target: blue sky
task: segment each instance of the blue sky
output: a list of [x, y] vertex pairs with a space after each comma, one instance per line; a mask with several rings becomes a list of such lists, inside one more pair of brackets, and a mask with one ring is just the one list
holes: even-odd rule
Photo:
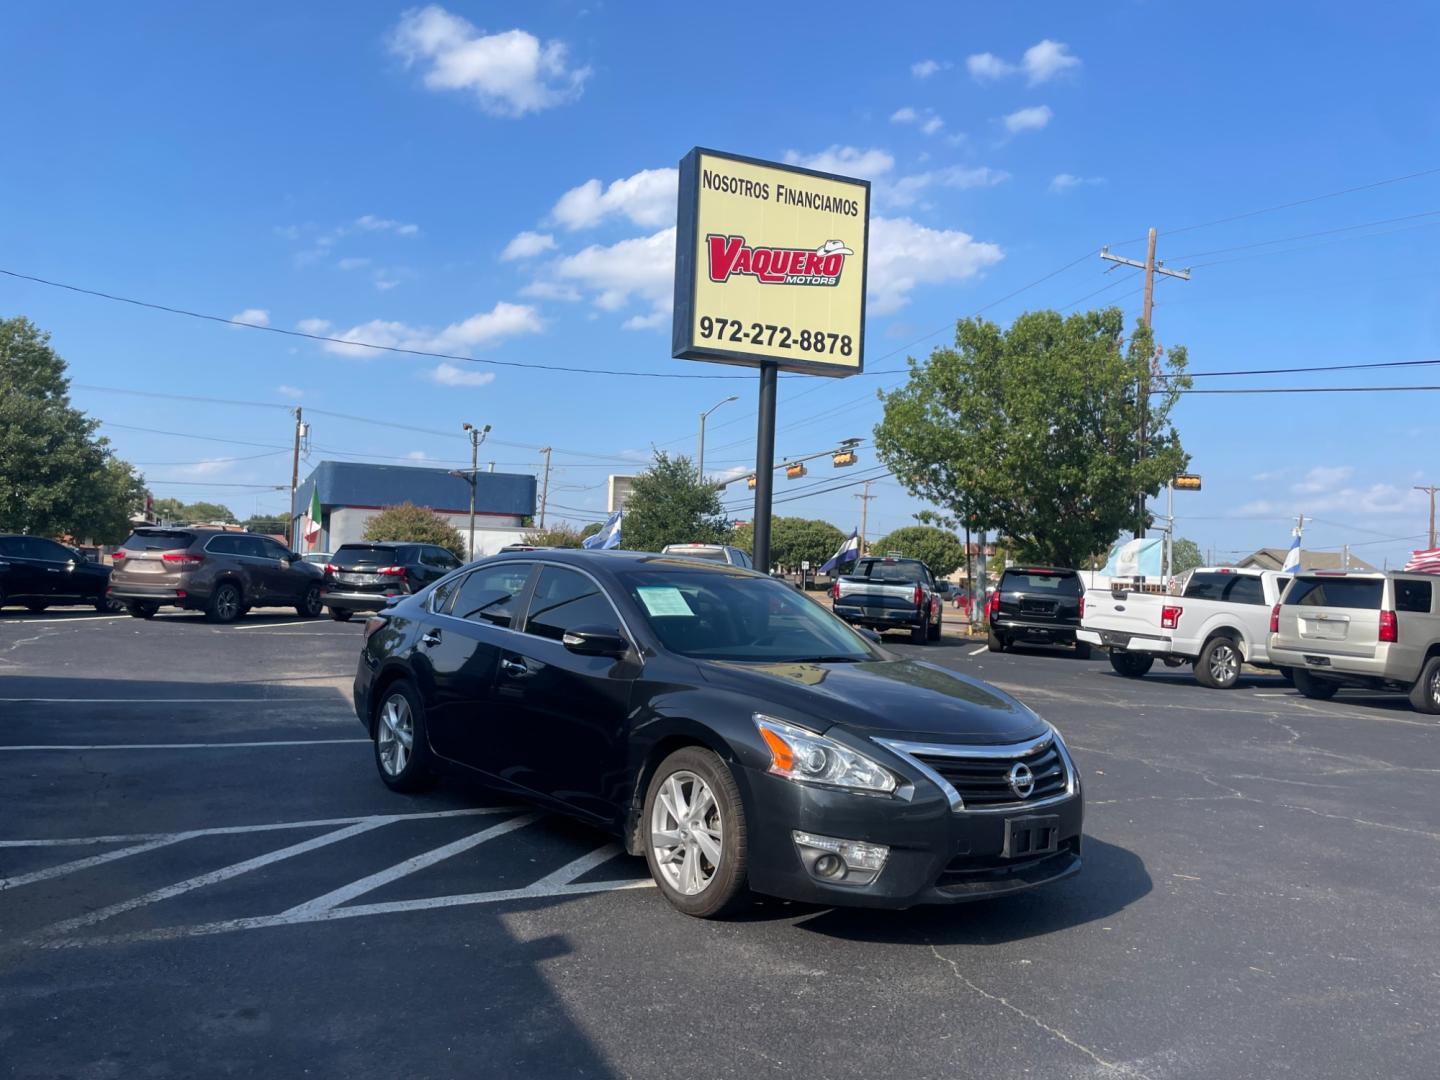
[[[754, 459], [754, 375], [668, 358], [675, 163], [693, 145], [811, 163], [875, 180], [866, 366], [887, 370], [947, 339], [955, 318], [979, 309], [1003, 323], [1027, 308], [1119, 303], [1133, 322], [1140, 300], [1131, 270], [1106, 274], [1099, 245], [1141, 258], [1146, 227], [1161, 229], [1160, 257], [1195, 276], [1159, 284], [1154, 320], [1161, 343], [1188, 345], [1194, 371], [1436, 359], [1440, 172], [1214, 224], [1210, 222], [1436, 168], [1439, 115], [1432, 71], [1440, 17], [1431, 4], [1389, 5], [1378, 19], [1345, 4], [741, 4], [695, 7], [537, 0], [524, 4], [451, 2], [429, 9], [382, 3], [13, 5], [0, 19], [0, 94], [8, 106], [0, 195], [0, 267], [199, 312], [498, 361], [733, 377], [707, 380], [622, 379], [374, 353], [168, 315], [0, 276], [0, 315], [24, 314], [50, 330], [78, 385], [269, 403], [270, 409], [76, 389], [74, 396], [163, 495], [220, 499], [242, 514], [283, 509], [286, 494], [247, 486], [288, 484], [289, 406], [312, 410], [312, 457], [463, 460], [462, 419], [494, 427], [482, 460], [536, 472], [540, 445], [554, 445], [553, 512], [587, 521], [603, 508], [606, 475], [661, 448], [693, 454], [697, 413], [736, 393], [709, 421], [707, 468], [744, 471]], [[1176, 417], [1206, 490], [1177, 496], [1181, 534], [1223, 554], [1288, 543], [1288, 516], [1314, 517], [1305, 543], [1393, 561], [1420, 542], [1427, 504], [1413, 483], [1440, 483], [1440, 396], [1420, 393], [1188, 397]], [[873, 394], [897, 375], [782, 381], [777, 454], [802, 455], [869, 432], [880, 413]], [[1204, 386], [1437, 384], [1440, 367], [1202, 380]], [[850, 487], [776, 506], [853, 528], [860, 507]], [[871, 535], [908, 523], [918, 505], [890, 480], [872, 487]], [[813, 480], [855, 478], [828, 468], [777, 488], [777, 501]], [[1009, 300], [995, 301], [1079, 258], [1078, 264]], [[391, 428], [321, 414], [319, 410], [387, 421]], [[740, 486], [725, 499], [748, 519]]]

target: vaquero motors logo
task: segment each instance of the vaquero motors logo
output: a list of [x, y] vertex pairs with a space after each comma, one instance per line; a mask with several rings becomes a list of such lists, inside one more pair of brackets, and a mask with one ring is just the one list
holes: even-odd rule
[[709, 263], [709, 280], [722, 284], [735, 274], [749, 275], [766, 284], [833, 286], [838, 284], [847, 257], [855, 253], [840, 240], [828, 240], [815, 249], [760, 247], [750, 245], [744, 236], [709, 234], [707, 240]]

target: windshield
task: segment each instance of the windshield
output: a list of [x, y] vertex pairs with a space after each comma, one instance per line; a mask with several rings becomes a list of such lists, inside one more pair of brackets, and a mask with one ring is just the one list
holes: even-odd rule
[[863, 577], [877, 583], [904, 584], [913, 584], [924, 579], [924, 565], [916, 560], [895, 559], [866, 561], [859, 563], [852, 576]]
[[390, 547], [378, 547], [366, 545], [342, 545], [334, 554], [330, 560], [331, 564], [344, 569], [366, 565], [375, 566], [388, 566], [397, 564], [397, 549]]
[[776, 662], [876, 660], [883, 656], [855, 631], [793, 587], [770, 579], [717, 572], [673, 570], [646, 570], [625, 574], [623, 584], [643, 617], [667, 649], [695, 659]]

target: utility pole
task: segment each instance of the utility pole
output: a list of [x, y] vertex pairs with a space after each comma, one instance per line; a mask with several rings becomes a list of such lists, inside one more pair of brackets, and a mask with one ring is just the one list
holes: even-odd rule
[[298, 468], [303, 430], [302, 415], [302, 409], [297, 406], [293, 411], [295, 422], [294, 438], [292, 458], [292, 478], [290, 488], [290, 510], [286, 533], [287, 537], [287, 545], [291, 550], [295, 550], [295, 500], [298, 487]]
[[[1109, 253], [1108, 246], [1102, 247], [1100, 255], [1102, 260], [1143, 270], [1144, 278], [1142, 321], [1153, 337], [1152, 315], [1154, 278], [1157, 273], [1182, 280], [1190, 281], [1190, 269], [1170, 270], [1156, 260], [1157, 229], [1150, 227], [1147, 237], [1147, 255], [1143, 263]], [[1139, 459], [1144, 457], [1147, 435], [1151, 356], [1142, 357], [1143, 368], [1139, 375], [1138, 392], [1139, 420]], [[1141, 492], [1138, 497], [1136, 538], [1144, 538], [1146, 529], [1145, 494]]]
[[468, 432], [472, 448], [472, 461], [468, 476], [470, 490], [469, 495], [469, 535], [467, 555], [470, 560], [474, 560], [475, 542], [475, 509], [478, 468], [478, 448], [490, 431], [490, 425], [486, 424], [481, 428], [477, 428], [468, 422], [464, 422], [461, 429]]
[[552, 448], [546, 445], [541, 451], [545, 458], [544, 470], [538, 522], [539, 528], [543, 530], [545, 526], [546, 507], [548, 496], [548, 482], [550, 473]]
[[860, 555], [864, 555], [866, 551], [866, 533], [868, 518], [868, 502], [880, 496], [868, 494], [872, 482], [868, 480], [864, 482], [863, 493], [853, 496], [862, 501], [862, 509], [859, 535]]
[[1433, 485], [1425, 486], [1416, 485], [1415, 490], [1426, 492], [1429, 496], [1429, 510], [1428, 549], [1432, 550], [1437, 547], [1436, 511], [1436, 500], [1437, 492], [1440, 492], [1440, 486]]

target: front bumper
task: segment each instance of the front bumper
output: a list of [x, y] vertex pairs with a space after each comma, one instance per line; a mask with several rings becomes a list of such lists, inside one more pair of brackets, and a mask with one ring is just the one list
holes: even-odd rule
[[[744, 766], [735, 770], [746, 805], [750, 886], [758, 892], [787, 899], [827, 905], [902, 908], [923, 904], [943, 904], [998, 897], [1064, 878], [1080, 871], [1084, 800], [1081, 793], [1032, 812], [1057, 818], [1057, 849], [1052, 855], [1003, 858], [1007, 818], [1022, 818], [1033, 813], [1018, 809], [1012, 813], [952, 812], [944, 795], [930, 784], [917, 785], [912, 801], [863, 795], [798, 783]], [[792, 836], [792, 830], [886, 845], [891, 849], [885, 865], [873, 884], [858, 886], [820, 881], [805, 869]]]
[[904, 608], [891, 610], [881, 608], [837, 605], [832, 609], [836, 615], [852, 625], [876, 629], [923, 626], [926, 622], [924, 614], [912, 608]]

